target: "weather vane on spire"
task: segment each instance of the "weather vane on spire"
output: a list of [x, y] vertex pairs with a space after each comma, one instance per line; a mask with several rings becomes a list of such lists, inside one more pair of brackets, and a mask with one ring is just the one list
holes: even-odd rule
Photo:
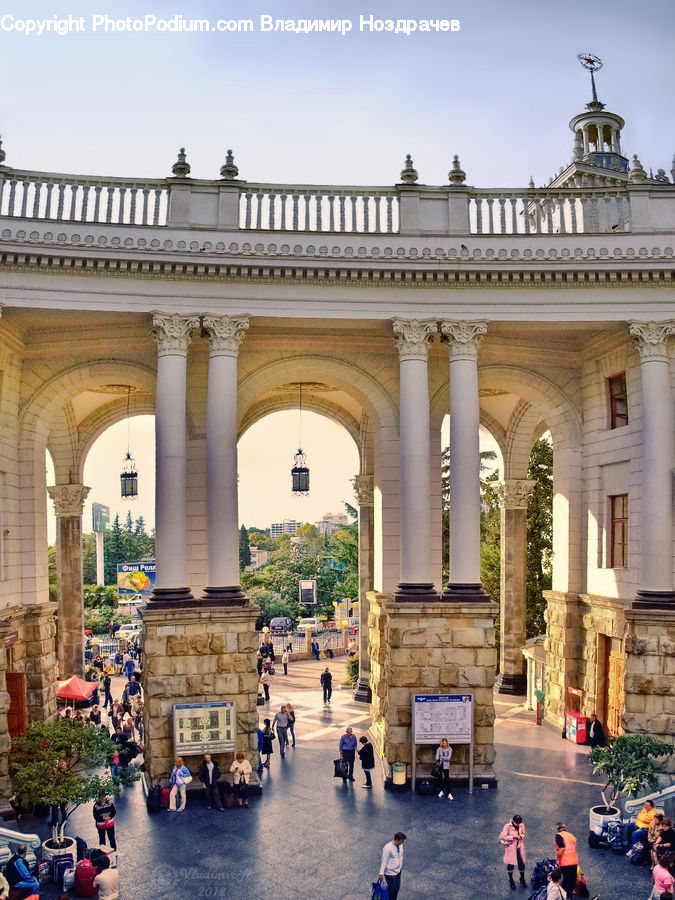
[[589, 53], [580, 53], [577, 57], [583, 67], [589, 71], [591, 75], [592, 93], [592, 103], [588, 104], [588, 108], [602, 109], [605, 106], [598, 101], [594, 76], [594, 72], [600, 70], [603, 66], [603, 62], [599, 57]]

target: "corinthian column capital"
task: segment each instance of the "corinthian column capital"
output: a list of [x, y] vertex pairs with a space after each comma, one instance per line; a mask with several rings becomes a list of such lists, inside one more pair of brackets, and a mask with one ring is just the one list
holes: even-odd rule
[[83, 512], [83, 506], [86, 498], [90, 491], [90, 487], [87, 487], [81, 484], [67, 484], [63, 485], [56, 485], [47, 487], [48, 494], [54, 503], [56, 517], [69, 516], [81, 516]]
[[392, 320], [394, 337], [398, 348], [400, 360], [421, 360], [426, 361], [428, 357], [428, 345], [437, 329], [436, 321], [430, 321], [412, 320], [396, 318]]
[[487, 322], [483, 320], [468, 321], [444, 320], [440, 322], [442, 334], [448, 342], [450, 356], [452, 360], [470, 360], [477, 361], [478, 350], [482, 342], [487, 329]]
[[675, 320], [670, 320], [662, 322], [639, 322], [633, 321], [629, 322], [629, 332], [633, 339], [633, 344], [640, 354], [641, 363], [652, 360], [668, 362], [668, 338], [675, 330]]
[[200, 320], [199, 315], [168, 314], [160, 312], [153, 312], [153, 327], [151, 334], [156, 340], [159, 354], [179, 354], [186, 355], [190, 341], [192, 330], [199, 326]]
[[500, 507], [506, 509], [526, 509], [529, 497], [532, 491], [537, 484], [536, 480], [526, 479], [506, 479], [496, 485], [496, 492], [498, 496]]
[[372, 507], [374, 504], [374, 475], [359, 475], [351, 478], [359, 506], [364, 507]]
[[208, 339], [210, 355], [216, 355], [237, 357], [239, 347], [245, 336], [245, 332], [249, 327], [249, 318], [245, 316], [205, 315], [203, 319], [203, 329]]

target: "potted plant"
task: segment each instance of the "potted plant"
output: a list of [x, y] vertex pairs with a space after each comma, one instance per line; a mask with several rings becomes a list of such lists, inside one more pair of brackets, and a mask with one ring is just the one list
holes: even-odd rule
[[661, 786], [655, 762], [659, 759], [671, 755], [675, 749], [670, 743], [646, 735], [634, 734], [612, 738], [605, 747], [593, 747], [590, 757], [594, 773], [603, 776], [606, 780], [606, 785], [601, 790], [603, 804], [590, 808], [590, 831], [598, 835], [602, 833], [609, 821], [620, 819], [620, 811], [617, 802], [620, 795], [626, 794], [635, 798], [646, 785], [652, 791], [657, 791]]
[[15, 801], [24, 809], [30, 809], [40, 804], [48, 806], [52, 812], [52, 837], [43, 843], [43, 855], [47, 857], [64, 852], [74, 852], [75, 840], [64, 835], [68, 818], [80, 805], [105, 794], [110, 795], [118, 793], [121, 785], [133, 782], [139, 776], [123, 767], [120, 777], [112, 777], [106, 769], [113, 757], [115, 745], [107, 734], [99, 728], [64, 718], [38, 722], [29, 725], [25, 736], [12, 741], [10, 762]]

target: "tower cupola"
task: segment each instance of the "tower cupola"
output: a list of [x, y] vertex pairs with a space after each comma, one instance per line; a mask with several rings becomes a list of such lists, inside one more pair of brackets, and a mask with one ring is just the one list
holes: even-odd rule
[[591, 54], [579, 54], [578, 58], [582, 66], [588, 70], [591, 76], [592, 98], [586, 105], [585, 111], [574, 117], [570, 122], [570, 127], [574, 134], [574, 159], [587, 165], [616, 172], [628, 173], [628, 160], [622, 155], [621, 144], [621, 131], [625, 124], [621, 117], [605, 109], [605, 104], [598, 100], [594, 75], [603, 65], [600, 58]]

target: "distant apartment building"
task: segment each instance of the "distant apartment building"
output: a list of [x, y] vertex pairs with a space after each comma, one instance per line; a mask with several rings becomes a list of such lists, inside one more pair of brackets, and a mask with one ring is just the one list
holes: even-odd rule
[[251, 560], [250, 565], [245, 568], [251, 571], [256, 570], [267, 564], [270, 558], [270, 551], [265, 549], [261, 549], [251, 546], [250, 548]]
[[272, 538], [277, 537], [283, 534], [294, 534], [297, 529], [301, 527], [303, 523], [292, 520], [284, 520], [280, 523], [272, 523], [270, 527], [270, 535]]
[[326, 513], [322, 520], [316, 523], [316, 526], [321, 534], [332, 534], [338, 531], [349, 523], [348, 515], [344, 514], [336, 514]]

